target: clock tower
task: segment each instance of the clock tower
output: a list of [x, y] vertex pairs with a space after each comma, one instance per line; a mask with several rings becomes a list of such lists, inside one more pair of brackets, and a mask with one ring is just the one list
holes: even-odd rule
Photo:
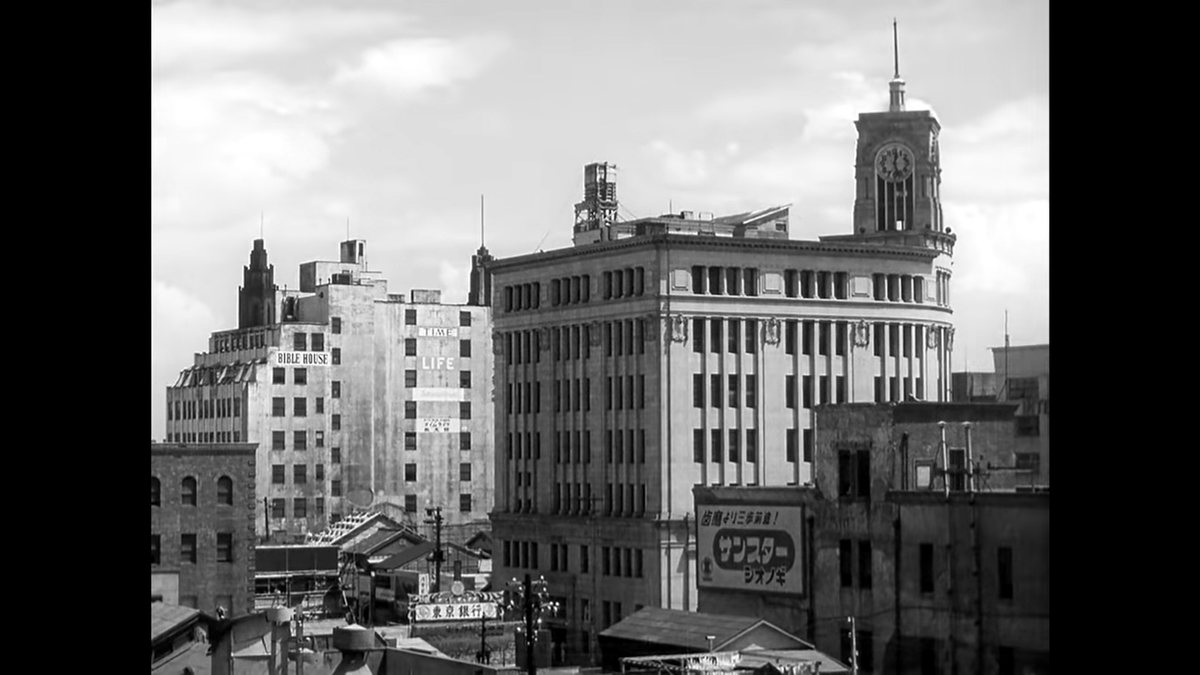
[[889, 83], [890, 99], [888, 112], [861, 113], [856, 122], [858, 137], [856, 153], [856, 195], [854, 209], [854, 235], [886, 240], [897, 239], [896, 243], [911, 241], [911, 235], [944, 231], [940, 198], [940, 160], [938, 147], [939, 123], [930, 111], [907, 111], [905, 103], [905, 81], [900, 77], [898, 65], [898, 44], [894, 22], [894, 79]]

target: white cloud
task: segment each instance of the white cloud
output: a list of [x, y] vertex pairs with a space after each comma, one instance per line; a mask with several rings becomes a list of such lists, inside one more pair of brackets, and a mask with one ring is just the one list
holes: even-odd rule
[[983, 200], [1009, 202], [1016, 200], [1049, 198], [1049, 97], [1037, 96], [1003, 106], [973, 123], [945, 128], [940, 139], [945, 173], [943, 192], [945, 199]]
[[462, 260], [456, 260], [452, 261], [443, 259], [440, 263], [439, 270], [439, 280], [442, 291], [442, 302], [448, 304], [464, 304], [467, 300], [469, 280], [469, 271], [464, 265]]
[[226, 66], [257, 57], [295, 53], [311, 49], [316, 43], [326, 43], [350, 37], [393, 31], [405, 23], [405, 19], [393, 13], [348, 8], [294, 7], [277, 10], [187, 1], [161, 4], [153, 7], [151, 29], [152, 69], [180, 68], [199, 69]]
[[216, 316], [208, 306], [185, 290], [156, 279], [152, 279], [151, 303], [152, 315], [151, 333], [152, 347], [151, 360], [156, 366], [169, 357], [177, 358], [181, 355], [189, 353], [189, 346], [194, 346], [194, 351], [201, 351], [206, 344], [203, 340], [216, 324]]
[[400, 96], [409, 96], [433, 89], [447, 87], [461, 81], [476, 77], [508, 48], [508, 41], [500, 36], [486, 35], [456, 39], [434, 38], [398, 39], [373, 47], [360, 55], [358, 64], [341, 66], [333, 77], [336, 83], [369, 88]]
[[943, 206], [946, 223], [959, 237], [955, 252], [955, 288], [964, 293], [976, 292], [1010, 294], [1035, 293], [1043, 292], [1048, 281], [1049, 267], [1049, 200], [1044, 199], [998, 205], [949, 202]]

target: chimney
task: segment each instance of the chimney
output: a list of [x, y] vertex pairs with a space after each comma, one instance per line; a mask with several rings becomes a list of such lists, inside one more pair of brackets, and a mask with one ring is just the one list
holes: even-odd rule
[[375, 641], [375, 632], [354, 623], [346, 627], [334, 627], [333, 632], [333, 646], [341, 652], [343, 658], [331, 675], [373, 675], [366, 658], [369, 652], [377, 649]]

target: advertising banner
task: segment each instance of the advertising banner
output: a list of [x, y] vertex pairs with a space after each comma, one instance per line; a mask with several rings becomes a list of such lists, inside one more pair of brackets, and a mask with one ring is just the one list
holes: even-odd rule
[[469, 401], [471, 390], [459, 388], [456, 383], [454, 388], [446, 387], [425, 387], [411, 388], [410, 393], [409, 400], [437, 402], [454, 402]]
[[429, 621], [476, 620], [483, 618], [495, 619], [498, 615], [497, 604], [492, 602], [472, 602], [468, 603], [447, 603], [425, 604], [416, 605], [412, 607], [413, 618], [419, 622]]
[[787, 594], [803, 594], [801, 542], [803, 523], [803, 507], [758, 506], [744, 505], [697, 505], [699, 576], [698, 585], [703, 587]]
[[459, 332], [457, 327], [444, 327], [418, 326], [417, 335], [420, 338], [457, 338]]
[[417, 430], [423, 433], [444, 433], [458, 430], [457, 426], [452, 426], [457, 421], [452, 418], [442, 417], [437, 418], [423, 418], [417, 420]]

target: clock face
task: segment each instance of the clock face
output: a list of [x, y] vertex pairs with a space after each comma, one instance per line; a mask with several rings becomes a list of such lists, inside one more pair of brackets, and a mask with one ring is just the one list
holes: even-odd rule
[[912, 172], [914, 164], [912, 153], [906, 148], [898, 144], [890, 144], [883, 147], [877, 155], [876, 168], [878, 175], [888, 181], [899, 181], [908, 177]]

